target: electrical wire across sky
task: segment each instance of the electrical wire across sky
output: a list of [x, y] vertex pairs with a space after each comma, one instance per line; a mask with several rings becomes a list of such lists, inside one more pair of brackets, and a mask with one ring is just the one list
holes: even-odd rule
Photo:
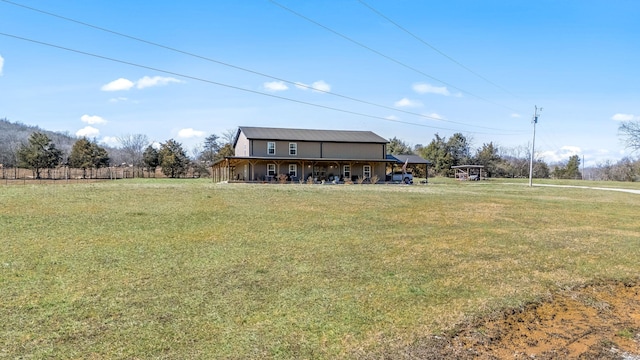
[[[499, 128], [495, 128], [455, 121], [432, 116], [384, 105], [321, 89], [257, 71], [200, 55], [126, 34], [46, 11], [7, 0], [0, 0], [2, 2], [70, 22], [128, 39], [174, 52], [256, 75], [290, 84], [367, 105], [385, 109], [435, 121], [494, 131], [494, 132], [465, 130], [463, 131], [474, 134], [518, 135], [524, 132]], [[156, 71], [163, 73], [229, 88], [302, 104], [331, 110], [349, 114], [410, 125], [443, 130], [460, 131], [459, 129], [455, 129], [400, 120], [389, 117], [377, 116], [294, 99], [231, 85], [181, 73], [156, 68], [83, 51], [6, 33], [0, 33], [0, 35], [51, 47], [84, 55]], [[470, 95], [474, 95], [455, 86], [443, 82], [426, 74], [422, 74]], [[269, 0], [273, 3], [290, 11], [293, 11], [274, 1]], [[496, 105], [503, 106], [477, 96], [475, 97]], [[339, 35], [353, 41], [341, 34], [337, 33]], [[356, 42], [359, 46], [365, 46]], [[387, 57], [380, 53], [382, 57]], [[406, 67], [407, 65], [399, 63]], [[391, 58], [395, 62], [399, 62]]]

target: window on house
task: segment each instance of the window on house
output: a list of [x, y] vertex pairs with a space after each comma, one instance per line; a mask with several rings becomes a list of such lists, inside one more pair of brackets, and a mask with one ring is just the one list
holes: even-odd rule
[[267, 145], [267, 154], [270, 155], [275, 155], [276, 153], [276, 146], [275, 142], [268, 142]]
[[289, 143], [289, 155], [293, 155], [293, 156], [297, 155], [297, 143]]
[[267, 176], [275, 176], [276, 174], [276, 165], [274, 164], [267, 164]]
[[363, 178], [367, 179], [371, 177], [371, 166], [369, 165], [364, 165], [363, 168]]
[[350, 166], [351, 165], [344, 165], [343, 168], [343, 177], [346, 179], [351, 179]]
[[289, 176], [292, 177], [297, 177], [297, 164], [289, 164]]

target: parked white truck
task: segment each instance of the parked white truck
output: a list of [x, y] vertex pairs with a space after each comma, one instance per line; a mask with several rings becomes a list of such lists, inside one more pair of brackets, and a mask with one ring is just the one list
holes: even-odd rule
[[412, 173], [406, 172], [408, 173], [399, 172], [401, 171], [397, 171], [392, 173], [387, 174], [387, 181], [400, 183], [401, 182], [405, 184], [413, 184], [413, 177]]

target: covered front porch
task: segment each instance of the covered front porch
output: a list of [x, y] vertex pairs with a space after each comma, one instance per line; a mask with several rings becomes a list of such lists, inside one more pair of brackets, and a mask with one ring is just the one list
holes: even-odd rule
[[244, 157], [228, 157], [217, 162], [212, 165], [212, 177], [214, 182], [226, 181], [231, 182], [260, 182], [279, 181], [302, 182], [319, 182], [370, 181], [375, 180], [384, 181], [388, 160], [352, 159], [298, 159], [270, 157], [266, 158]]

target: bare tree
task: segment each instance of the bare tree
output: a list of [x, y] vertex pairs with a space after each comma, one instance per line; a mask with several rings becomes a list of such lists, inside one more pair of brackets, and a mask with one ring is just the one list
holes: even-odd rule
[[222, 135], [223, 142], [226, 144], [233, 144], [233, 143], [235, 140], [237, 133], [237, 129], [227, 129]]
[[125, 155], [125, 158], [128, 163], [139, 169], [140, 169], [144, 166], [143, 161], [143, 156], [145, 148], [150, 144], [150, 142], [147, 136], [143, 134], [130, 134], [117, 137], [117, 141], [120, 143], [122, 151]]
[[636, 151], [640, 150], [640, 121], [625, 121], [620, 124], [619, 129], [620, 134], [623, 136], [626, 146]]

